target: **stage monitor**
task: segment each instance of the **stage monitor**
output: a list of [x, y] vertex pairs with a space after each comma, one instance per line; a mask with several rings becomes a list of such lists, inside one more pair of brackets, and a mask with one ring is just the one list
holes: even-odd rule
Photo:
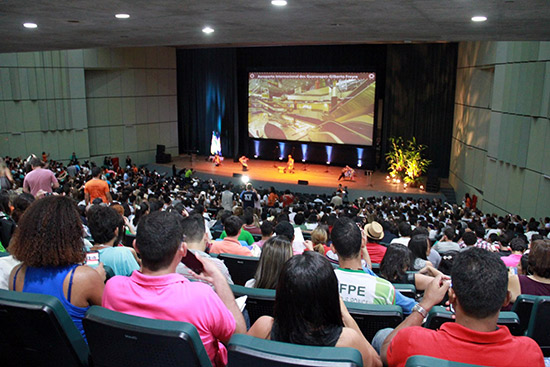
[[250, 72], [249, 77], [248, 108], [248, 125], [249, 137], [257, 139], [267, 139], [325, 143], [330, 144], [372, 145], [373, 141], [376, 76], [374, 72], [350, 73], [346, 72], [338, 73], [289, 73]]

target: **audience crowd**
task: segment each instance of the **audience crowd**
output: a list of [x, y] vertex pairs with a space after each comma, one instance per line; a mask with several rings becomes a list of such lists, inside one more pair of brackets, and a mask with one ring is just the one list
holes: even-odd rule
[[[234, 333], [247, 333], [253, 336], [300, 344], [354, 347], [361, 352], [365, 366], [404, 365], [407, 355], [423, 354], [441, 357], [437, 340], [450, 347], [449, 359], [474, 364], [466, 351], [480, 340], [486, 340], [491, 365], [504, 365], [507, 348], [518, 348], [528, 355], [529, 365], [543, 365], [541, 349], [529, 338], [512, 336], [504, 326], [496, 327], [496, 316], [501, 309], [508, 309], [520, 294], [550, 295], [550, 218], [523, 218], [518, 215], [485, 214], [469, 205], [450, 204], [436, 198], [374, 197], [349, 200], [347, 188], [340, 185], [331, 196], [256, 188], [250, 183], [243, 186], [195, 178], [192, 169], [172, 169], [171, 176], [134, 165], [128, 156], [123, 168], [107, 156], [101, 167], [91, 162], [79, 162], [74, 152], [67, 166], [42, 154], [42, 159], [32, 155], [26, 159], [5, 157], [0, 163], [0, 267], [0, 288], [54, 295], [60, 299], [84, 337], [82, 318], [92, 304], [139, 316], [189, 322], [196, 326], [213, 365], [222, 366], [227, 363], [226, 343]], [[250, 327], [248, 317], [238, 306], [229, 285], [234, 283], [223, 261], [210, 255], [222, 253], [259, 257], [258, 269], [245, 286], [277, 290], [273, 317], [261, 317]], [[370, 345], [342, 302], [399, 305], [408, 316], [395, 330], [381, 331]], [[447, 302], [456, 309], [458, 329], [454, 327], [432, 333], [415, 329], [433, 306]], [[399, 284], [414, 284], [418, 297], [406, 297], [399, 292]], [[99, 253], [100, 265], [85, 266], [87, 253]], [[181, 262], [195, 256], [203, 269], [190, 269]], [[412, 343], [403, 348], [407, 338], [433, 343], [418, 348]]]

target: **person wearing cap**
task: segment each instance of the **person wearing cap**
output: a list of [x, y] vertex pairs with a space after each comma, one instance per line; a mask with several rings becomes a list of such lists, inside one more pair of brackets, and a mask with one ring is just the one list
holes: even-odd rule
[[378, 244], [384, 237], [384, 231], [382, 225], [375, 221], [374, 221], [365, 225], [364, 230], [367, 236], [367, 250], [372, 262], [379, 264], [382, 260], [387, 250], [385, 246]]

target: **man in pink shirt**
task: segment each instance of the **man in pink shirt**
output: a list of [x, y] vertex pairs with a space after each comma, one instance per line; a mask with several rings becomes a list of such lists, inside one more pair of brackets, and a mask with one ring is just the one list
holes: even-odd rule
[[520, 261], [523, 254], [527, 249], [527, 244], [521, 238], [517, 237], [510, 241], [511, 255], [503, 257], [501, 259], [507, 267], [516, 267]]
[[224, 228], [227, 236], [221, 241], [214, 241], [210, 250], [210, 253], [226, 253], [245, 256], [252, 256], [252, 252], [246, 247], [242, 246], [238, 239], [240, 234], [243, 223], [238, 216], [231, 216], [225, 219]]
[[23, 192], [30, 193], [34, 196], [36, 196], [40, 190], [41, 190], [47, 193], [52, 193], [52, 189], [55, 189], [59, 187], [59, 184], [53, 172], [47, 169], [42, 168], [43, 163], [36, 157], [33, 157], [30, 162], [31, 168], [32, 166], [32, 171], [27, 174], [24, 179], [23, 186]]
[[246, 333], [246, 327], [244, 319], [236, 303], [231, 290], [224, 276], [212, 262], [200, 256], [196, 256], [204, 267], [202, 273], [196, 275], [197, 279], [207, 281], [214, 286], [215, 291], [207, 284], [200, 282], [192, 282], [176, 272], [176, 268], [188, 251], [181, 224], [181, 216], [175, 213], [158, 211], [141, 218], [134, 247], [141, 256], [142, 266], [141, 271], [134, 271], [131, 277], [115, 276], [108, 281], [103, 294], [102, 306], [117, 311], [148, 318], [188, 322], [196, 327], [207, 352], [214, 366], [225, 366], [227, 362], [227, 351], [223, 343], [227, 343], [234, 333]]

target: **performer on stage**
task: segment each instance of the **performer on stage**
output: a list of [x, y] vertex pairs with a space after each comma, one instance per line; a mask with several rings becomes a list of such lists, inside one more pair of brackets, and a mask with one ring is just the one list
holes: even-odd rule
[[294, 173], [294, 160], [292, 156], [292, 155], [289, 154], [288, 157], [287, 167], [287, 171], [290, 173]]
[[339, 180], [341, 180], [343, 178], [348, 178], [353, 179], [353, 178], [355, 174], [355, 170], [347, 165], [342, 169], [341, 174], [338, 179]]
[[213, 163], [214, 163], [216, 167], [220, 165], [221, 163], [221, 159], [219, 155], [217, 154], [215, 154], [213, 159]]
[[239, 162], [240, 162], [242, 166], [242, 170], [244, 171], [248, 171], [248, 165], [247, 163], [249, 159], [244, 155], [239, 158]]

